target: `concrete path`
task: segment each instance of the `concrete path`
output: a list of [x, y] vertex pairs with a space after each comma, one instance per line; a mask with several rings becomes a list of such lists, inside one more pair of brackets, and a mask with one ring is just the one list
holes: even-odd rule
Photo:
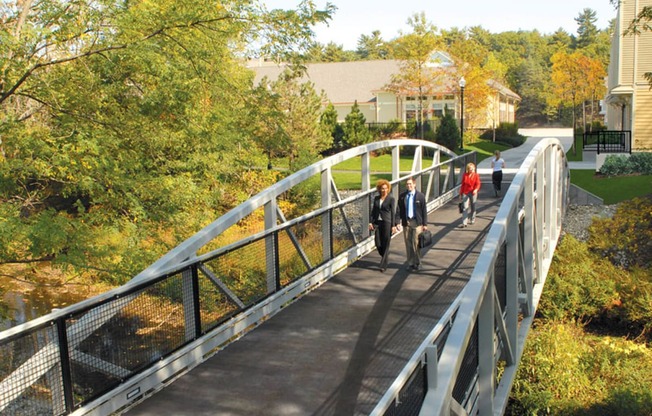
[[[527, 137], [526, 142], [521, 146], [503, 151], [501, 155], [505, 161], [506, 167], [504, 170], [504, 181], [511, 181], [525, 159], [529, 153], [540, 140], [547, 138], [557, 138], [561, 143], [566, 153], [571, 149], [573, 137], [571, 128], [539, 128], [537, 129], [519, 129], [519, 133]], [[580, 205], [602, 205], [602, 199], [572, 184], [569, 195], [571, 204]], [[586, 155], [585, 153], [583, 162], [569, 162], [570, 169], [584, 170], [595, 170], [596, 163], [594, 154]], [[488, 158], [478, 163], [478, 173], [485, 175], [491, 175], [491, 158]]]
[[[560, 141], [566, 152], [570, 151], [572, 145], [573, 137], [571, 128], [535, 128], [531, 129], [519, 129], [519, 133], [527, 137], [526, 142], [521, 146], [503, 151], [501, 154], [506, 163], [505, 174], [515, 174], [529, 153], [536, 145], [541, 140], [547, 138], [556, 138]], [[595, 160], [589, 160], [580, 162], [569, 162], [570, 169], [580, 169], [595, 170]], [[491, 174], [491, 158], [487, 158], [478, 164], [478, 172], [482, 174]]]

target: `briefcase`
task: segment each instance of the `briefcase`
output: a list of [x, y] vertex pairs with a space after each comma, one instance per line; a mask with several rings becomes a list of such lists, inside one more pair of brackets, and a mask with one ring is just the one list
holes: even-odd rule
[[418, 236], [418, 244], [419, 248], [423, 248], [428, 246], [432, 244], [432, 235], [430, 231], [428, 230], [423, 230]]
[[463, 213], [464, 211], [463, 203], [459, 201], [458, 206], [459, 213]]

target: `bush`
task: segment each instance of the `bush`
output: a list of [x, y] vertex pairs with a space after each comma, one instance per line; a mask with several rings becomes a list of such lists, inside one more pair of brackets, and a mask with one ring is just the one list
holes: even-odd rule
[[[495, 141], [500, 142], [507, 145], [511, 147], [517, 147], [523, 144], [526, 138], [518, 133], [518, 123], [500, 123], [498, 127], [495, 130]], [[484, 132], [480, 137], [484, 140], [493, 140], [494, 135], [494, 131], [490, 129]]]
[[445, 111], [440, 123], [436, 130], [434, 141], [439, 144], [451, 150], [455, 150], [458, 145], [458, 140], [460, 136], [460, 131], [454, 118], [451, 112]]
[[652, 268], [652, 194], [645, 197], [625, 201], [618, 206], [613, 218], [595, 219], [589, 228], [590, 236], [588, 243], [590, 249], [596, 252], [602, 257], [609, 259], [615, 265], [628, 269], [632, 267]]
[[652, 380], [650, 376], [652, 369], [652, 351], [643, 344], [618, 338], [593, 336], [585, 332], [581, 326], [573, 323], [549, 322], [545, 323], [537, 322], [537, 326], [528, 339], [511, 395], [509, 415], [584, 415], [621, 416], [632, 415], [649, 416], [652, 402]]
[[630, 155], [628, 163], [632, 166], [632, 170], [636, 173], [647, 175], [652, 175], [652, 153], [644, 153], [633, 153]]
[[557, 248], [547, 276], [544, 296], [541, 297], [538, 313], [543, 317], [550, 319], [569, 321], [587, 321], [608, 315], [611, 308], [619, 303], [619, 295], [612, 277], [619, 273], [616, 267], [604, 259], [590, 252], [586, 244], [580, 242], [572, 236], [566, 235]]
[[652, 153], [632, 153], [629, 157], [622, 155], [608, 155], [605, 159], [604, 163], [600, 169], [601, 173], [607, 176], [614, 176], [632, 174], [652, 175]]

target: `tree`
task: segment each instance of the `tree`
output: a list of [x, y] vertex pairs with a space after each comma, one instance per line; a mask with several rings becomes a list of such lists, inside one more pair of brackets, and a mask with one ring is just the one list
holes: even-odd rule
[[386, 86], [388, 90], [394, 92], [400, 97], [408, 97], [418, 100], [416, 119], [423, 127], [424, 117], [424, 107], [423, 103], [426, 97], [441, 89], [443, 73], [427, 66], [433, 53], [440, 44], [436, 27], [427, 21], [423, 12], [409, 18], [407, 23], [412, 27], [412, 33], [403, 34], [393, 42], [393, 54], [400, 62], [400, 72], [392, 77], [390, 84]]
[[534, 59], [524, 59], [518, 67], [513, 70], [513, 74], [515, 81], [515, 87], [522, 99], [518, 107], [520, 121], [529, 122], [535, 124], [545, 123], [549, 114], [547, 102], [547, 98], [551, 91], [550, 84], [551, 84], [549, 71], [545, 64]]
[[322, 56], [322, 62], [342, 62], [351, 61], [355, 60], [355, 53], [351, 51], [344, 50], [343, 45], [339, 45], [333, 42], [329, 42], [324, 48]]
[[[580, 52], [573, 52], [571, 55], [561, 51], [552, 56], [552, 80], [555, 94], [549, 98], [553, 104], [559, 104], [570, 103], [572, 111], [572, 125], [575, 132], [576, 126], [576, 109], [579, 102], [591, 99], [602, 92], [602, 80], [605, 74], [604, 69], [599, 61], [587, 57]], [[576, 151], [573, 144], [573, 151]]]
[[372, 136], [366, 124], [366, 120], [359, 108], [357, 100], [352, 107], [350, 113], [346, 116], [343, 127], [344, 133], [344, 141], [348, 147], [353, 147], [365, 144], [371, 142]]
[[493, 75], [500, 76], [503, 69], [496, 65], [491, 66], [493, 61], [489, 56], [488, 51], [472, 39], [459, 40], [448, 46], [448, 50], [454, 58], [456, 73], [453, 87], [455, 91], [459, 88], [457, 84], [459, 79], [464, 77], [466, 84], [464, 98], [464, 114], [465, 124], [471, 130], [480, 123], [481, 118], [486, 117], [486, 110], [490, 103], [490, 99], [494, 93], [493, 88], [489, 85]]
[[578, 32], [578, 37], [576, 41], [576, 49], [583, 49], [596, 42], [599, 30], [595, 25], [597, 19], [597, 15], [595, 11], [589, 8], [585, 8], [575, 19], [578, 25], [577, 34]]
[[387, 59], [389, 55], [389, 47], [383, 40], [378, 30], [374, 30], [369, 36], [362, 34], [358, 40], [356, 53], [360, 59], [365, 60]]
[[326, 108], [320, 117], [320, 123], [323, 129], [331, 136], [333, 145], [332, 148], [336, 151], [343, 150], [344, 144], [344, 131], [342, 125], [338, 121], [338, 114], [333, 104], [329, 102]]
[[296, 11], [265, 11], [246, 1], [236, 0], [228, 10], [219, 1], [197, 2], [186, 0], [147, 2], [68, 2], [28, 0], [16, 3], [2, 2], [0, 33], [0, 134], [2, 142], [0, 165], [0, 268], [26, 264], [54, 265], [78, 275], [122, 283], [198, 229], [275, 179], [271, 174], [257, 172], [254, 179], [250, 167], [260, 157], [243, 127], [242, 116], [252, 102], [251, 75], [241, 64], [246, 44], [255, 44], [271, 56], [292, 58], [291, 50], [301, 50], [309, 44], [312, 26], [329, 18], [332, 6], [317, 11], [312, 2], [302, 2]]
[[452, 150], [456, 150], [458, 147], [458, 139], [460, 136], [460, 131], [456, 120], [453, 115], [453, 112], [449, 111], [447, 107], [445, 107], [443, 116], [439, 125], [436, 130], [436, 137], [435, 142]]

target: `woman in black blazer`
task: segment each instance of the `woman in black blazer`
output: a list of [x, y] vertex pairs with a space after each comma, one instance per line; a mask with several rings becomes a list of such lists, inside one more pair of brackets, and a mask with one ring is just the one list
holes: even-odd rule
[[387, 267], [389, 249], [392, 235], [396, 230], [396, 222], [395, 218], [396, 206], [395, 198], [390, 194], [391, 184], [386, 180], [382, 179], [377, 182], [376, 188], [379, 194], [374, 198], [369, 227], [369, 230], [375, 232], [375, 244], [378, 251], [382, 258], [379, 266], [380, 270], [384, 272]]

